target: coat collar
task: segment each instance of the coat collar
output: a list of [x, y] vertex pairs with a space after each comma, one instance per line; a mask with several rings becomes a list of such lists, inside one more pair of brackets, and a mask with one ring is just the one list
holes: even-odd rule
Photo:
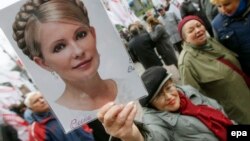
[[33, 113], [32, 115], [36, 122], [42, 123], [46, 123], [48, 121], [53, 118], [53, 117], [51, 113], [52, 112], [45, 112], [43, 113]]
[[[178, 113], [164, 112], [160, 111], [150, 108], [144, 107], [144, 112], [147, 116], [148, 117], [152, 117], [150, 118], [146, 118], [144, 119], [147, 124], [159, 124], [160, 126], [164, 125], [168, 125], [172, 126], [176, 125], [178, 118], [181, 115]], [[162, 123], [163, 121], [164, 123], [164, 124]]]
[[[208, 43], [211, 47], [211, 49], [207, 50], [197, 48], [193, 47], [189, 44], [188, 43], [184, 43], [183, 48], [185, 50], [188, 52], [195, 58], [203, 54], [206, 54], [209, 58], [214, 59], [224, 56], [225, 56], [223, 49], [224, 47], [218, 42], [214, 39], [212, 38], [208, 38], [207, 41], [207, 45]], [[238, 56], [235, 53], [231, 52], [234, 56]]]

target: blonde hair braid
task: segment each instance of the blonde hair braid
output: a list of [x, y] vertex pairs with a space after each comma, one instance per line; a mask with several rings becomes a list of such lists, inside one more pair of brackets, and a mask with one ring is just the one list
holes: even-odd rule
[[[40, 48], [40, 44], [35, 36], [37, 36], [38, 32], [36, 27], [38, 22], [39, 23], [40, 23], [47, 20], [46, 17], [41, 17], [44, 16], [48, 16], [43, 13], [38, 13], [40, 6], [43, 5], [47, 4], [47, 2], [53, 3], [54, 2], [58, 4], [62, 3], [67, 3], [71, 2], [72, 3], [81, 10], [80, 13], [81, 17], [77, 14], [77, 16], [71, 18], [70, 20], [76, 20], [80, 22], [84, 22], [85, 24], [89, 25], [88, 13], [86, 8], [81, 0], [28, 0], [20, 9], [15, 18], [15, 20], [12, 27], [13, 29], [13, 37], [17, 44], [24, 54], [28, 56], [32, 61], [34, 56], [37, 56], [42, 57], [42, 54]], [[50, 15], [51, 21], [56, 20], [62, 19], [68, 16], [68, 15], [64, 14], [67, 16], [62, 15], [55, 18], [56, 19], [52, 19]], [[79, 13], [74, 11], [73, 14]], [[54, 9], [54, 10], [58, 10], [59, 9]], [[49, 3], [48, 3], [47, 7], [48, 7]], [[32, 34], [32, 35], [28, 35], [28, 34]], [[64, 12], [67, 13], [67, 11]]]

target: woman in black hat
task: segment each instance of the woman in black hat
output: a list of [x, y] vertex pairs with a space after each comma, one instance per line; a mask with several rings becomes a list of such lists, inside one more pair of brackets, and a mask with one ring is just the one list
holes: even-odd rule
[[141, 105], [144, 106], [144, 118], [143, 125], [137, 125], [133, 122], [136, 109], [133, 103], [129, 103], [128, 105], [115, 105], [113, 102], [106, 105], [99, 111], [98, 116], [99, 119], [103, 124], [107, 132], [114, 136], [126, 141], [136, 140], [137, 141], [144, 140], [148, 141], [155, 140], [159, 141], [178, 140], [186, 141], [187, 140], [198, 141], [202, 140], [217, 141], [219, 140], [226, 141], [226, 127], [233, 124], [224, 114], [222, 107], [215, 101], [202, 95], [195, 89], [190, 86], [185, 86], [179, 87], [174, 84], [171, 78], [171, 74], [168, 74], [164, 68], [160, 67], [151, 67], [142, 75], [142, 79], [149, 93], [148, 96], [140, 100]]

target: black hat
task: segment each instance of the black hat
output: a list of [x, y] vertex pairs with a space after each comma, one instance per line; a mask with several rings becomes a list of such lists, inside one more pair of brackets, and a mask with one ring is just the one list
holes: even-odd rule
[[149, 102], [153, 100], [157, 95], [161, 89], [165, 82], [171, 78], [172, 74], [167, 73], [167, 70], [165, 68], [158, 66], [154, 66], [149, 68], [143, 73], [141, 77], [144, 84], [148, 92], [148, 96], [141, 99], [140, 100], [140, 104], [143, 106], [148, 106]]

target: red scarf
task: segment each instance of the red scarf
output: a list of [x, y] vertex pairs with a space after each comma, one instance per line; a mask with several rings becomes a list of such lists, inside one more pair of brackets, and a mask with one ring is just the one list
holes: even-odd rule
[[226, 128], [231, 125], [233, 125], [233, 123], [220, 111], [206, 105], [194, 105], [183, 93], [179, 92], [180, 100], [180, 113], [184, 115], [188, 115], [193, 116], [199, 119], [202, 123], [206, 125], [208, 129], [209, 129], [218, 137], [220, 141], [226, 141], [227, 139], [227, 132]]

